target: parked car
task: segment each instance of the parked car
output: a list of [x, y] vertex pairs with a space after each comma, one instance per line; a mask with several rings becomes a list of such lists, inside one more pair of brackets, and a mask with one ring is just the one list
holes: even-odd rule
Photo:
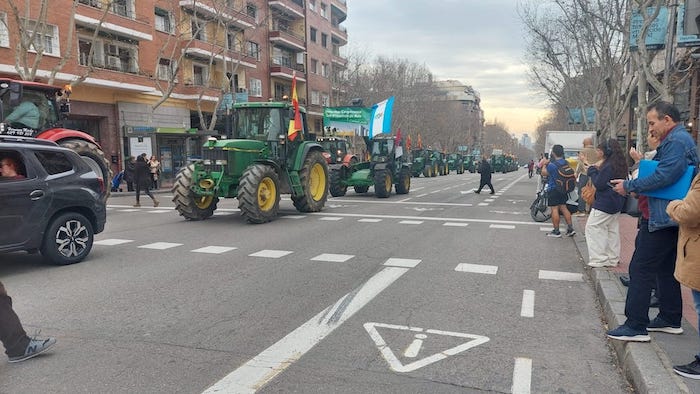
[[106, 223], [106, 212], [105, 199], [107, 192], [104, 179], [93, 171], [90, 166], [73, 151], [46, 140], [18, 137], [0, 136], [0, 162], [12, 161], [17, 164], [18, 177], [8, 178], [6, 167], [0, 168], [4, 175], [0, 177], [0, 252], [26, 251], [30, 253], [40, 252], [45, 259], [54, 264], [63, 265], [81, 262], [89, 253], [93, 244], [94, 235], [103, 231]]

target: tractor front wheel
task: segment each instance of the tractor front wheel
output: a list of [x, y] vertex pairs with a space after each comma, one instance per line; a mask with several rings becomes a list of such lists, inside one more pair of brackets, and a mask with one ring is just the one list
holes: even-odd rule
[[393, 185], [392, 178], [390, 171], [385, 169], [386, 170], [380, 170], [375, 172], [374, 177], [374, 183], [375, 195], [379, 198], [387, 198], [390, 196], [392, 185]]
[[330, 173], [330, 181], [329, 190], [330, 194], [334, 197], [339, 197], [345, 195], [347, 191], [347, 186], [341, 183], [343, 176], [343, 170], [333, 169]]
[[396, 194], [408, 194], [410, 189], [410, 181], [411, 183], [410, 170], [404, 167], [400, 170], [398, 182], [396, 185]]
[[242, 175], [240, 182], [237, 196], [242, 216], [250, 223], [259, 224], [271, 221], [278, 216], [280, 198], [279, 181], [278, 175], [273, 167], [262, 164], [253, 164], [246, 169]]
[[198, 195], [190, 188], [193, 184], [193, 176], [195, 168], [195, 164], [191, 164], [182, 168], [178, 173], [173, 187], [171, 191], [174, 195], [172, 200], [175, 204], [176, 210], [184, 217], [189, 220], [197, 221], [206, 219], [212, 216], [217, 207], [218, 197], [214, 195]]
[[328, 196], [329, 173], [327, 163], [320, 151], [310, 151], [305, 160], [300, 172], [300, 177], [301, 183], [304, 193], [302, 196], [292, 196], [292, 200], [295, 207], [299, 212], [316, 212], [321, 211], [324, 206]]

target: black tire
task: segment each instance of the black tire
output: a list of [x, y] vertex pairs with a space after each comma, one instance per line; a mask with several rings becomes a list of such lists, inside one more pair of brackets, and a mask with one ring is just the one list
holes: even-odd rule
[[329, 190], [329, 173], [327, 163], [320, 151], [311, 151], [305, 159], [299, 175], [304, 192], [304, 196], [292, 196], [292, 200], [295, 207], [299, 212], [318, 212], [322, 210], [328, 197]]
[[189, 164], [178, 172], [175, 182], [171, 190], [173, 194], [172, 200], [175, 204], [175, 208], [180, 214], [188, 220], [197, 221], [206, 219], [212, 216], [217, 207], [218, 197], [213, 195], [209, 196], [199, 196], [194, 193], [191, 188], [193, 184], [193, 177], [195, 166], [194, 164]]
[[347, 191], [347, 185], [342, 185], [341, 183], [343, 172], [343, 170], [334, 169], [330, 171], [330, 180], [329, 191], [332, 197], [337, 197], [344, 196]]
[[77, 263], [83, 260], [89, 253], [92, 247], [94, 239], [94, 230], [92, 224], [86, 217], [79, 213], [75, 212], [67, 212], [53, 219], [48, 226], [40, 249], [42, 256], [54, 264], [59, 265], [65, 265]]
[[530, 211], [532, 219], [537, 222], [545, 222], [551, 218], [551, 208], [547, 206], [547, 198], [539, 194], [530, 207]]
[[354, 191], [359, 194], [367, 193], [368, 189], [369, 191], [369, 186], [354, 186]]
[[374, 178], [374, 185], [375, 195], [379, 198], [387, 198], [390, 196], [393, 183], [391, 173], [388, 169], [383, 170], [375, 171]]
[[239, 202], [239, 208], [243, 217], [250, 223], [257, 224], [265, 223], [275, 219], [278, 215], [280, 199], [279, 176], [273, 167], [262, 164], [252, 164], [243, 173], [240, 180], [237, 197]]
[[408, 194], [410, 190], [410, 183], [411, 181], [410, 170], [405, 167], [400, 170], [399, 177], [398, 181], [395, 188], [397, 194]]
[[58, 141], [59, 145], [75, 151], [90, 167], [93, 171], [103, 178], [103, 180], [105, 187], [105, 192], [103, 200], [106, 201], [110, 194], [111, 190], [112, 173], [110, 165], [103, 151], [95, 144], [86, 140], [76, 139], [66, 139]]
[[433, 164], [431, 168], [431, 172], [430, 176], [432, 177], [436, 177], [438, 174], [438, 168], [437, 164]]
[[428, 178], [431, 174], [431, 167], [429, 165], [425, 165], [427, 166], [424, 166], [423, 173], [424, 177]]

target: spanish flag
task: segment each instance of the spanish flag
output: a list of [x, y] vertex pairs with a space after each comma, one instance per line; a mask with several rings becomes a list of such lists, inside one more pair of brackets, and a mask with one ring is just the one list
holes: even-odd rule
[[290, 119], [290, 122], [288, 130], [288, 137], [291, 142], [297, 137], [299, 131], [302, 130], [302, 124], [300, 112], [296, 87], [296, 76], [294, 73], [292, 81], [292, 104], [294, 108], [294, 119]]

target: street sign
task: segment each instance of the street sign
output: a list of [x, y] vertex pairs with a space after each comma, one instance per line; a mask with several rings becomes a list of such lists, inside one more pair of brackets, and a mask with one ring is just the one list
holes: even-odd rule
[[[414, 327], [380, 323], [369, 322], [364, 324], [364, 327], [389, 365], [391, 369], [397, 372], [410, 372], [457, 354], [491, 340], [485, 336]], [[432, 340], [445, 336], [458, 339], [459, 345], [442, 350], [425, 357], [415, 360], [421, 353], [427, 353], [422, 349]], [[386, 330], [399, 330], [414, 335], [408, 346], [404, 343], [400, 351], [394, 344], [388, 345], [377, 329]], [[392, 345], [402, 358], [412, 362], [405, 364], [400, 361], [395, 352], [391, 349]], [[391, 335], [391, 338], [396, 338], [396, 335]]]

